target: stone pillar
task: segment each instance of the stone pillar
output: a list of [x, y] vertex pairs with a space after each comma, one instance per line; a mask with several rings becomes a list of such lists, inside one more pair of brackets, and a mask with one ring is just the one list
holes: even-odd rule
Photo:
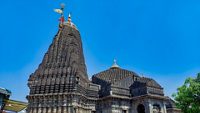
[[63, 113], [67, 113], [67, 107], [65, 106], [63, 106]]
[[52, 107], [48, 107], [47, 112], [48, 113], [52, 113], [51, 108]]
[[152, 108], [152, 106], [150, 102], [148, 101], [150, 100], [145, 100], [144, 103], [145, 109], [145, 113], [153, 113]]
[[46, 112], [46, 107], [43, 107], [43, 109], [42, 113], [46, 113], [47, 111]]
[[162, 106], [161, 107], [163, 111], [162, 113], [167, 113], [167, 112], [166, 108], [165, 103], [162, 102]]
[[79, 109], [81, 109], [77, 107], [76, 112], [77, 113], [79, 113]]
[[74, 108], [74, 112], [77, 113], [78, 113], [78, 109], [76, 108]]
[[33, 109], [33, 113], [37, 113], [37, 108], [35, 106]]
[[75, 113], [73, 111], [73, 107], [71, 106], [67, 106], [67, 113]]
[[62, 108], [63, 107], [59, 106], [57, 112], [58, 113], [62, 113]]
[[26, 112], [30, 113], [33, 113], [33, 108], [32, 107], [28, 109], [30, 110]]
[[54, 106], [53, 109], [53, 113], [56, 113], [57, 111], [57, 107]]
[[38, 110], [38, 112], [36, 113], [41, 113], [42, 112], [41, 109], [43, 108], [39, 107]]

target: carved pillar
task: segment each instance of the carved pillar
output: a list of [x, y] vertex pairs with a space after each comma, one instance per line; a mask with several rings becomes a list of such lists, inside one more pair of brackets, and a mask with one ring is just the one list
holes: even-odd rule
[[47, 111], [46, 112], [46, 107], [44, 107], [42, 113], [46, 113]]
[[26, 112], [30, 113], [33, 113], [33, 108], [32, 107], [28, 109], [30, 110]]
[[67, 113], [67, 107], [65, 106], [63, 106], [63, 113]]
[[51, 113], [51, 107], [48, 107], [47, 109], [47, 113]]
[[37, 113], [37, 108], [35, 106], [33, 109], [33, 113]]
[[167, 113], [165, 103], [163, 101], [161, 104], [161, 108], [163, 112], [161, 113]]
[[154, 113], [152, 111], [152, 107], [151, 103], [146, 100], [145, 101], [145, 105], [144, 103], [145, 107], [145, 112], [148, 113]]
[[39, 106], [38, 111], [37, 113], [42, 113], [42, 109], [41, 111], [42, 108], [40, 107]]
[[67, 106], [68, 111], [66, 112], [69, 113], [74, 113], [73, 107], [71, 106]]
[[60, 105], [57, 110], [57, 113], [62, 113], [62, 107]]
[[53, 108], [53, 113], [56, 113], [57, 111], [57, 107], [55, 105]]
[[78, 113], [78, 108], [74, 108], [74, 113]]

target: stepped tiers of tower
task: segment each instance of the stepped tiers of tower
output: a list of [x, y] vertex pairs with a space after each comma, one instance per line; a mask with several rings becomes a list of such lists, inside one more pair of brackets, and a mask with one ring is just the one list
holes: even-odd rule
[[136, 73], [122, 68], [115, 61], [113, 65], [108, 69], [104, 71], [98, 73], [92, 76], [92, 80], [89, 80], [85, 63], [81, 38], [78, 30], [72, 22], [70, 16], [68, 21], [61, 25], [48, 50], [45, 54], [43, 59], [41, 63], [35, 71], [35, 72], [31, 74], [28, 81], [28, 85], [30, 89], [30, 93], [27, 97], [28, 101], [28, 105], [27, 112], [30, 113], [178, 113], [181, 111], [175, 107], [173, 100], [166, 96], [164, 96], [163, 89], [156, 81], [150, 78], [142, 77]]

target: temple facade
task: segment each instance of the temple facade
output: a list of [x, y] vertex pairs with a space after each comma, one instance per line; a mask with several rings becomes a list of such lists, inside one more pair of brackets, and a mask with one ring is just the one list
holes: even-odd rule
[[174, 102], [168, 97], [164, 96], [163, 89], [155, 80], [146, 77], [142, 77], [136, 73], [122, 68], [117, 65], [116, 60], [110, 68], [104, 71], [98, 73], [92, 76], [92, 80], [89, 81], [83, 53], [82, 43], [81, 39], [80, 34], [77, 28], [72, 22], [69, 15], [68, 20], [64, 21], [64, 17], [62, 14], [59, 29], [52, 42], [41, 63], [35, 71], [35, 72], [31, 74], [28, 81], [28, 85], [30, 89], [30, 93], [27, 97], [29, 104], [27, 110], [28, 113], [179, 113], [180, 111], [174, 106]]

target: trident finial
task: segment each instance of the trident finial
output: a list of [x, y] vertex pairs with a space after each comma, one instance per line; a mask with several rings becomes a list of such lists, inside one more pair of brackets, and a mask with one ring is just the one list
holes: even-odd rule
[[64, 10], [65, 5], [66, 4], [62, 3], [60, 4], [61, 8], [63, 8]]
[[62, 7], [59, 9], [54, 9], [54, 11], [60, 14], [61, 14], [61, 16], [59, 20], [61, 23], [62, 24], [63, 24], [65, 20], [64, 17], [64, 10], [65, 4], [63, 2], [60, 6]]
[[60, 4], [62, 12], [61, 15], [64, 16], [64, 12], [65, 4], [63, 3]]

